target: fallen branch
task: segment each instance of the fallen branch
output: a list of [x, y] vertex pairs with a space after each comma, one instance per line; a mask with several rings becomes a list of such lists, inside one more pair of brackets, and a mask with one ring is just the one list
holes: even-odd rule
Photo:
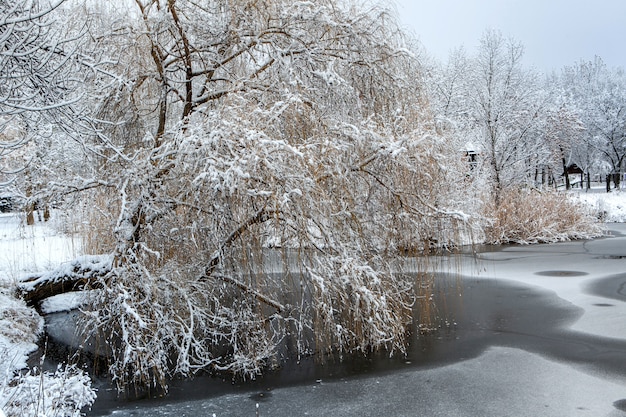
[[46, 298], [65, 293], [76, 291], [81, 291], [87, 288], [97, 288], [101, 286], [98, 279], [110, 272], [112, 265], [112, 255], [103, 255], [101, 256], [86, 256], [80, 257], [68, 263], [53, 271], [40, 275], [31, 275], [18, 284], [17, 289], [19, 296], [26, 301], [28, 305], [35, 306]]

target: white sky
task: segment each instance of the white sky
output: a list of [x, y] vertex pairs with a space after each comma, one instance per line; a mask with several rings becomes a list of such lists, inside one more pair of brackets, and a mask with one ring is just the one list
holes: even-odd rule
[[526, 64], [544, 72], [559, 70], [564, 66], [573, 64], [582, 59], [591, 60], [596, 55], [600, 56], [609, 67], [621, 66], [626, 69], [626, 0], [394, 0], [401, 21], [422, 43], [430, 54], [442, 61], [447, 60], [450, 50], [463, 45], [469, 52], [474, 52], [484, 31], [489, 28], [499, 30], [506, 36], [510, 36], [524, 45]]

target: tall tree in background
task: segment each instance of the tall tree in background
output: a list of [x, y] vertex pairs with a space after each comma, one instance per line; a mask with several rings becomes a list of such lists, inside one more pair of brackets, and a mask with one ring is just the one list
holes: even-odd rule
[[[83, 96], [84, 79], [91, 70], [97, 71], [98, 65], [82, 47], [81, 40], [84, 33], [82, 26], [70, 31], [64, 23], [71, 19], [63, 11], [65, 0], [46, 1], [8, 0], [0, 3], [0, 186], [9, 188], [11, 193], [26, 199], [27, 223], [33, 224], [33, 209], [42, 185], [48, 181], [47, 175], [52, 165], [64, 159], [59, 157], [57, 150], [65, 147], [57, 137], [58, 132], [74, 133], [84, 112], [75, 105]], [[50, 142], [55, 142], [58, 147], [52, 148]]]
[[571, 103], [578, 111], [587, 129], [586, 141], [589, 146], [597, 151], [609, 166], [607, 174], [607, 181], [612, 178], [617, 188], [624, 169], [624, 161], [626, 157], [626, 76], [623, 69], [608, 69], [600, 58], [596, 57], [595, 61], [587, 62], [581, 62], [571, 67], [566, 67], [563, 72], [563, 87], [566, 92]]
[[543, 121], [541, 109], [545, 106], [545, 98], [536, 74], [525, 69], [522, 64], [523, 48], [519, 42], [504, 38], [500, 32], [486, 31], [475, 56], [467, 56], [463, 50], [454, 51], [446, 66], [436, 71], [432, 86], [434, 101], [433, 108], [440, 120], [439, 126], [445, 126], [454, 139], [453, 145], [460, 154], [469, 146], [473, 148], [468, 150], [479, 154], [472, 176], [480, 188], [490, 190], [491, 196], [498, 206], [503, 189], [528, 183], [537, 165], [547, 161], [548, 155], [541, 142]]
[[[545, 138], [545, 147], [552, 155], [552, 160], [551, 165], [557, 173], [559, 165], [562, 170], [565, 181], [565, 186], [566, 190], [571, 190], [571, 181], [568, 173], [568, 169], [574, 162], [574, 150], [579, 147], [585, 130], [583, 124], [577, 115], [565, 106], [560, 106], [559, 108], [546, 111], [544, 132]], [[586, 168], [586, 164], [581, 164], [582, 168]]]
[[540, 135], [537, 130], [540, 120], [540, 110], [544, 104], [536, 75], [522, 66], [523, 46], [517, 42], [505, 39], [500, 32], [487, 31], [483, 36], [472, 70], [471, 80], [469, 84], [470, 116], [477, 128], [477, 140], [481, 147], [482, 155], [488, 168], [489, 183], [492, 187], [494, 200], [498, 206], [502, 191], [506, 187], [526, 181], [535, 165], [530, 163], [529, 158], [537, 154]]
[[61, 35], [58, 27], [54, 26], [53, 13], [62, 4], [63, 0], [52, 3], [20, 0], [7, 0], [0, 4], [0, 77], [2, 81], [0, 88], [0, 114], [3, 120], [0, 127], [4, 128], [9, 122], [10, 117], [22, 114], [59, 108], [74, 100], [66, 95], [75, 88], [75, 79], [69, 75], [67, 61], [73, 57], [66, 49], [74, 39], [68, 39]]

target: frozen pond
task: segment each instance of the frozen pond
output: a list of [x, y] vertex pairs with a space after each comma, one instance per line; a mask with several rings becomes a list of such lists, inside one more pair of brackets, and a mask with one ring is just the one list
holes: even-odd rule
[[100, 398], [89, 415], [140, 416], [256, 416], [361, 416], [626, 416], [626, 224], [609, 225], [613, 237], [594, 240], [546, 245], [505, 247], [441, 260], [438, 310], [443, 319], [440, 330], [427, 336], [415, 337], [407, 358], [373, 358], [318, 365], [311, 361], [287, 365], [280, 371], [244, 385], [208, 378], [172, 384], [170, 397], [164, 400], [146, 400], [127, 403], [114, 401], [105, 387], [101, 387]]

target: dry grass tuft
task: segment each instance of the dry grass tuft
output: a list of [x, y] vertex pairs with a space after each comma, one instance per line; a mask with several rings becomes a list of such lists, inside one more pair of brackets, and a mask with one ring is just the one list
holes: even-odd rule
[[514, 189], [502, 193], [499, 206], [492, 203], [486, 205], [486, 213], [493, 213], [492, 223], [486, 228], [486, 242], [493, 244], [519, 243], [523, 244], [546, 243], [589, 238], [602, 235], [602, 228], [588, 210], [582, 205], [569, 198], [567, 194], [553, 191], [541, 192], [534, 189]]

